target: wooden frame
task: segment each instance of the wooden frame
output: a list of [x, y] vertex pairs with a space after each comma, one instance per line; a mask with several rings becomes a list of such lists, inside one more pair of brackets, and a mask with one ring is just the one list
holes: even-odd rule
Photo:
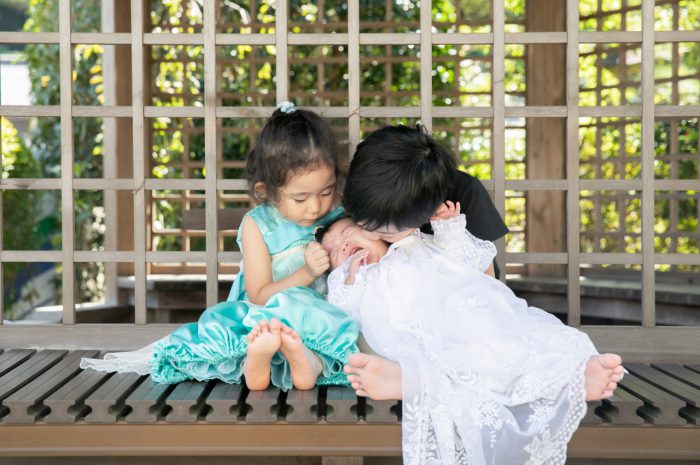
[[[289, 33], [287, 0], [278, 0], [274, 34], [229, 34], [216, 32], [215, 0], [204, 0], [204, 26], [201, 34], [144, 33], [144, 1], [131, 0], [131, 33], [71, 33], [70, 0], [59, 0], [59, 33], [0, 32], [0, 43], [50, 43], [59, 45], [61, 68], [61, 104], [57, 106], [0, 106], [2, 116], [57, 116], [61, 118], [61, 179], [1, 179], [0, 189], [60, 189], [62, 201], [62, 251], [41, 252], [0, 250], [0, 262], [59, 262], [63, 264], [63, 323], [70, 327], [76, 321], [72, 271], [74, 263], [95, 261], [135, 264], [135, 324], [146, 324], [146, 279], [148, 263], [197, 261], [206, 263], [208, 306], [216, 302], [219, 262], [240, 260], [239, 253], [218, 251], [217, 227], [217, 191], [246, 189], [243, 180], [216, 179], [217, 118], [264, 118], [272, 113], [273, 107], [225, 107], [218, 104], [216, 92], [216, 45], [275, 45], [279, 51], [290, 45], [342, 45], [348, 47], [348, 106], [309, 108], [326, 117], [348, 118], [350, 154], [359, 141], [361, 118], [409, 117], [420, 118], [429, 129], [434, 118], [493, 118], [494, 178], [483, 183], [493, 193], [497, 209], [503, 215], [506, 189], [565, 191], [567, 214], [567, 252], [504, 254], [504, 240], [498, 241], [500, 267], [507, 262], [562, 264], [567, 265], [569, 309], [568, 322], [580, 326], [580, 264], [641, 264], [643, 279], [643, 327], [655, 327], [655, 264], [700, 264], [700, 257], [686, 254], [654, 254], [653, 207], [655, 190], [700, 190], [700, 180], [655, 180], [653, 172], [654, 152], [653, 127], [655, 117], [700, 116], [700, 105], [654, 105], [654, 44], [659, 43], [700, 42], [700, 31], [654, 31], [654, 0], [642, 0], [643, 31], [599, 32], [579, 32], [578, 1], [567, 0], [567, 32], [504, 32], [505, 14], [503, 1], [493, 1], [491, 33], [431, 33], [431, 0], [421, 0], [420, 33], [388, 33], [360, 32], [359, 1], [349, 1], [347, 33]], [[579, 117], [633, 116], [642, 118], [642, 180], [580, 180], [577, 172], [579, 164], [578, 141]], [[578, 70], [579, 44], [619, 42], [641, 44], [643, 61], [641, 106], [579, 107]], [[636, 254], [580, 253], [578, 193], [582, 190], [640, 190], [642, 198], [642, 252]], [[506, 44], [566, 44], [566, 106], [506, 106], [504, 98], [503, 63]], [[504, 127], [508, 117], [566, 117], [566, 146], [567, 168], [565, 179], [505, 180]], [[431, 47], [438, 44], [489, 44], [493, 50], [491, 107], [436, 107], [432, 105]], [[73, 189], [132, 190], [134, 211], [134, 247], [132, 251], [85, 252], [73, 250]], [[213, 175], [203, 179], [171, 180], [147, 178], [145, 170], [146, 117], [202, 117], [205, 125], [205, 167]], [[412, 44], [420, 47], [420, 107], [373, 107], [360, 105], [360, 45]], [[71, 106], [71, 45], [83, 43], [130, 45], [132, 98], [130, 106]], [[148, 252], [146, 214], [147, 190], [184, 188], [204, 190], [206, 201], [206, 252]], [[133, 134], [133, 178], [73, 179], [73, 174], [72, 117], [131, 117]], [[204, 45], [204, 107], [164, 107], [147, 105], [144, 95], [144, 47], [167, 44]], [[276, 54], [276, 100], [287, 100], [289, 93], [287, 53]], [[1, 334], [21, 328], [2, 328]]]

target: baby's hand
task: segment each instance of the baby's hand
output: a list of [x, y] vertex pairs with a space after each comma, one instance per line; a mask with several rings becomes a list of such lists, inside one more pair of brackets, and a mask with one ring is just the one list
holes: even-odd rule
[[311, 275], [315, 278], [321, 276], [330, 266], [330, 260], [329, 255], [325, 249], [318, 242], [314, 241], [314, 242], [309, 243], [304, 253], [305, 266]]
[[448, 200], [439, 206], [431, 218], [431, 221], [436, 221], [448, 219], [455, 217], [459, 215], [461, 211], [460, 207], [460, 203], [458, 201], [456, 204]]
[[369, 250], [363, 249], [354, 254], [351, 259], [351, 262], [348, 269], [348, 274], [345, 281], [345, 285], [350, 285], [354, 284], [355, 278], [357, 272], [361, 266], [366, 265], [368, 256], [369, 256]]

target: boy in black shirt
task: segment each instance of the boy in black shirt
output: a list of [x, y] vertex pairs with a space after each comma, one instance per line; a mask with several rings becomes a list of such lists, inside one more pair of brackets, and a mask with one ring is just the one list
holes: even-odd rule
[[[345, 189], [343, 202], [354, 221], [372, 229], [384, 224], [392, 224], [398, 227], [420, 227], [422, 232], [432, 234], [429, 219], [435, 204], [448, 200], [461, 205], [461, 212], [467, 217], [467, 229], [475, 236], [483, 240], [494, 241], [508, 233], [508, 229], [495, 208], [488, 193], [479, 180], [459, 170], [455, 159], [447, 149], [426, 133], [421, 126], [415, 128], [399, 125], [385, 127], [372, 133], [358, 146], [352, 161]], [[447, 159], [449, 164], [441, 171], [449, 174], [440, 179], [426, 180], [426, 186], [406, 186], [401, 184], [402, 174], [421, 168], [415, 164], [420, 163], [444, 163]], [[431, 156], [440, 153], [441, 157]]]

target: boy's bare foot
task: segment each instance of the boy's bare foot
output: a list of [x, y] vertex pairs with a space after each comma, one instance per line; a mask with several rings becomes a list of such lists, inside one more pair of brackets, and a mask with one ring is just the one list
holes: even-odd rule
[[344, 367], [344, 371], [347, 375], [348, 380], [358, 396], [363, 396], [375, 400], [397, 400], [402, 398], [402, 376], [401, 367], [398, 363], [385, 359], [379, 356], [359, 353], [357, 354], [349, 355], [348, 364]]
[[251, 390], [262, 390], [267, 388], [270, 382], [270, 365], [271, 359], [276, 352], [280, 349], [281, 341], [280, 335], [281, 327], [280, 321], [273, 318], [269, 324], [264, 320], [260, 320], [251, 330], [247, 336], [248, 346], [247, 355], [243, 366], [243, 370], [247, 387]]
[[617, 386], [617, 382], [621, 380], [624, 369], [621, 364], [621, 359], [618, 355], [609, 353], [590, 357], [586, 364], [585, 375], [586, 401], [605, 399], [610, 398]]
[[316, 384], [317, 379], [322, 372], [323, 366], [320, 358], [303, 344], [299, 335], [295, 330], [285, 325], [282, 325], [281, 334], [281, 344], [280, 351], [289, 363], [292, 380], [294, 387], [300, 390], [305, 390], [312, 389]]

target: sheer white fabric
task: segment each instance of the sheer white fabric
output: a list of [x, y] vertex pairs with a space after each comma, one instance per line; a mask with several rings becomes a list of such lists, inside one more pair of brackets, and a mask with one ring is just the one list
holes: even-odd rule
[[403, 443], [404, 463], [409, 465], [440, 464], [563, 464], [566, 457], [566, 445], [586, 411], [583, 373], [587, 359], [597, 352], [586, 334], [564, 325], [552, 315], [527, 305], [499, 281], [482, 273], [490, 264], [495, 254], [494, 246], [467, 234], [462, 219], [434, 224], [435, 239], [417, 233], [394, 244], [378, 264], [361, 268], [353, 286], [343, 284], [347, 267], [336, 269], [329, 278], [329, 300], [347, 311], [356, 318], [369, 345], [380, 355], [400, 363], [403, 375]]
[[157, 341], [137, 350], [126, 352], [117, 352], [105, 354], [104, 359], [81, 358], [80, 368], [84, 369], [89, 368], [99, 371], [110, 372], [130, 373], [132, 372], [141, 375], [146, 375], [150, 374], [150, 361], [152, 357], [154, 345], [160, 341]]

